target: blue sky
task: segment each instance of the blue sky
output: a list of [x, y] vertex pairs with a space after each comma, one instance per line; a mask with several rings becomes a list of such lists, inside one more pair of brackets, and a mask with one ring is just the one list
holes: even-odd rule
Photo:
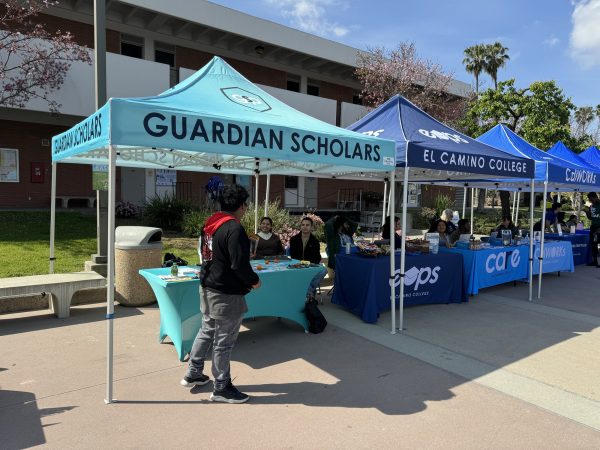
[[[511, 59], [499, 73], [499, 81], [515, 77], [517, 87], [524, 87], [537, 80], [556, 80], [558, 84], [577, 106], [600, 104], [600, 0], [401, 0], [391, 1], [375, 0], [363, 1], [341, 0], [257, 0], [250, 2], [239, 0], [217, 0], [216, 3], [295, 28], [315, 34], [362, 49], [375, 46], [394, 47], [401, 41], [413, 41], [420, 56], [442, 65], [445, 70], [452, 72], [457, 79], [473, 83], [472, 77], [464, 71], [462, 63], [464, 48], [477, 43], [500, 41], [508, 48]], [[484, 88], [493, 85], [489, 77], [483, 75]]]

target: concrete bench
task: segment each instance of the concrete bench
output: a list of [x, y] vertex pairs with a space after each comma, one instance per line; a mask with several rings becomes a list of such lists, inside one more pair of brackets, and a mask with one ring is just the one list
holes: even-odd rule
[[56, 198], [60, 200], [61, 202], [61, 208], [68, 208], [69, 201], [72, 200], [83, 200], [87, 201], [87, 205], [90, 209], [94, 207], [94, 202], [96, 201], [96, 197], [94, 196], [57, 196]]
[[4, 298], [11, 298], [24, 295], [39, 294], [50, 294], [50, 307], [55, 315], [59, 318], [64, 318], [69, 317], [70, 311], [71, 300], [75, 292], [81, 289], [87, 288], [102, 287], [106, 285], [106, 279], [94, 272], [74, 272], [76, 273], [58, 274], [52, 274], [7, 278], [0, 279], [0, 302]]

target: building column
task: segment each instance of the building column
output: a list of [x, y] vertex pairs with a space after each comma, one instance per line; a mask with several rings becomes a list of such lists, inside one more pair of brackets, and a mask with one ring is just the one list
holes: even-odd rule
[[300, 93], [305, 94], [307, 94], [308, 77], [305, 75], [301, 75], [300, 78]]

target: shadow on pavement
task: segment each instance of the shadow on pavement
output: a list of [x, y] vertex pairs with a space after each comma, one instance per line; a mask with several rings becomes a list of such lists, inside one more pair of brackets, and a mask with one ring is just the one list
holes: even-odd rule
[[[94, 304], [93, 306], [85, 305], [71, 307], [69, 318], [62, 319], [56, 318], [50, 310], [46, 310], [31, 312], [21, 312], [17, 313], [0, 315], [0, 336], [32, 332], [48, 329], [54, 329], [66, 326], [71, 326], [100, 321], [105, 320], [106, 312], [106, 306], [99, 304]], [[156, 304], [141, 308], [129, 307], [125, 307], [115, 304], [115, 319], [134, 316], [143, 314], [143, 309], [148, 308], [159, 308]]]

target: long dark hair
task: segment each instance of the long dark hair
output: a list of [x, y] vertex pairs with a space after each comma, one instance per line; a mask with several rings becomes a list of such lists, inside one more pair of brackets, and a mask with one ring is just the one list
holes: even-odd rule
[[431, 224], [431, 226], [428, 232], [432, 233], [437, 232], [438, 232], [437, 228], [439, 223], [442, 222], [446, 227], [446, 223], [445, 221], [441, 219], [436, 219], [438, 220], [434, 220]]
[[[388, 216], [385, 223], [382, 228], [382, 238], [385, 239], [391, 239], [392, 234], [391, 230], [392, 217]], [[394, 233], [395, 231], [395, 226], [399, 219], [398, 217], [394, 217]]]

